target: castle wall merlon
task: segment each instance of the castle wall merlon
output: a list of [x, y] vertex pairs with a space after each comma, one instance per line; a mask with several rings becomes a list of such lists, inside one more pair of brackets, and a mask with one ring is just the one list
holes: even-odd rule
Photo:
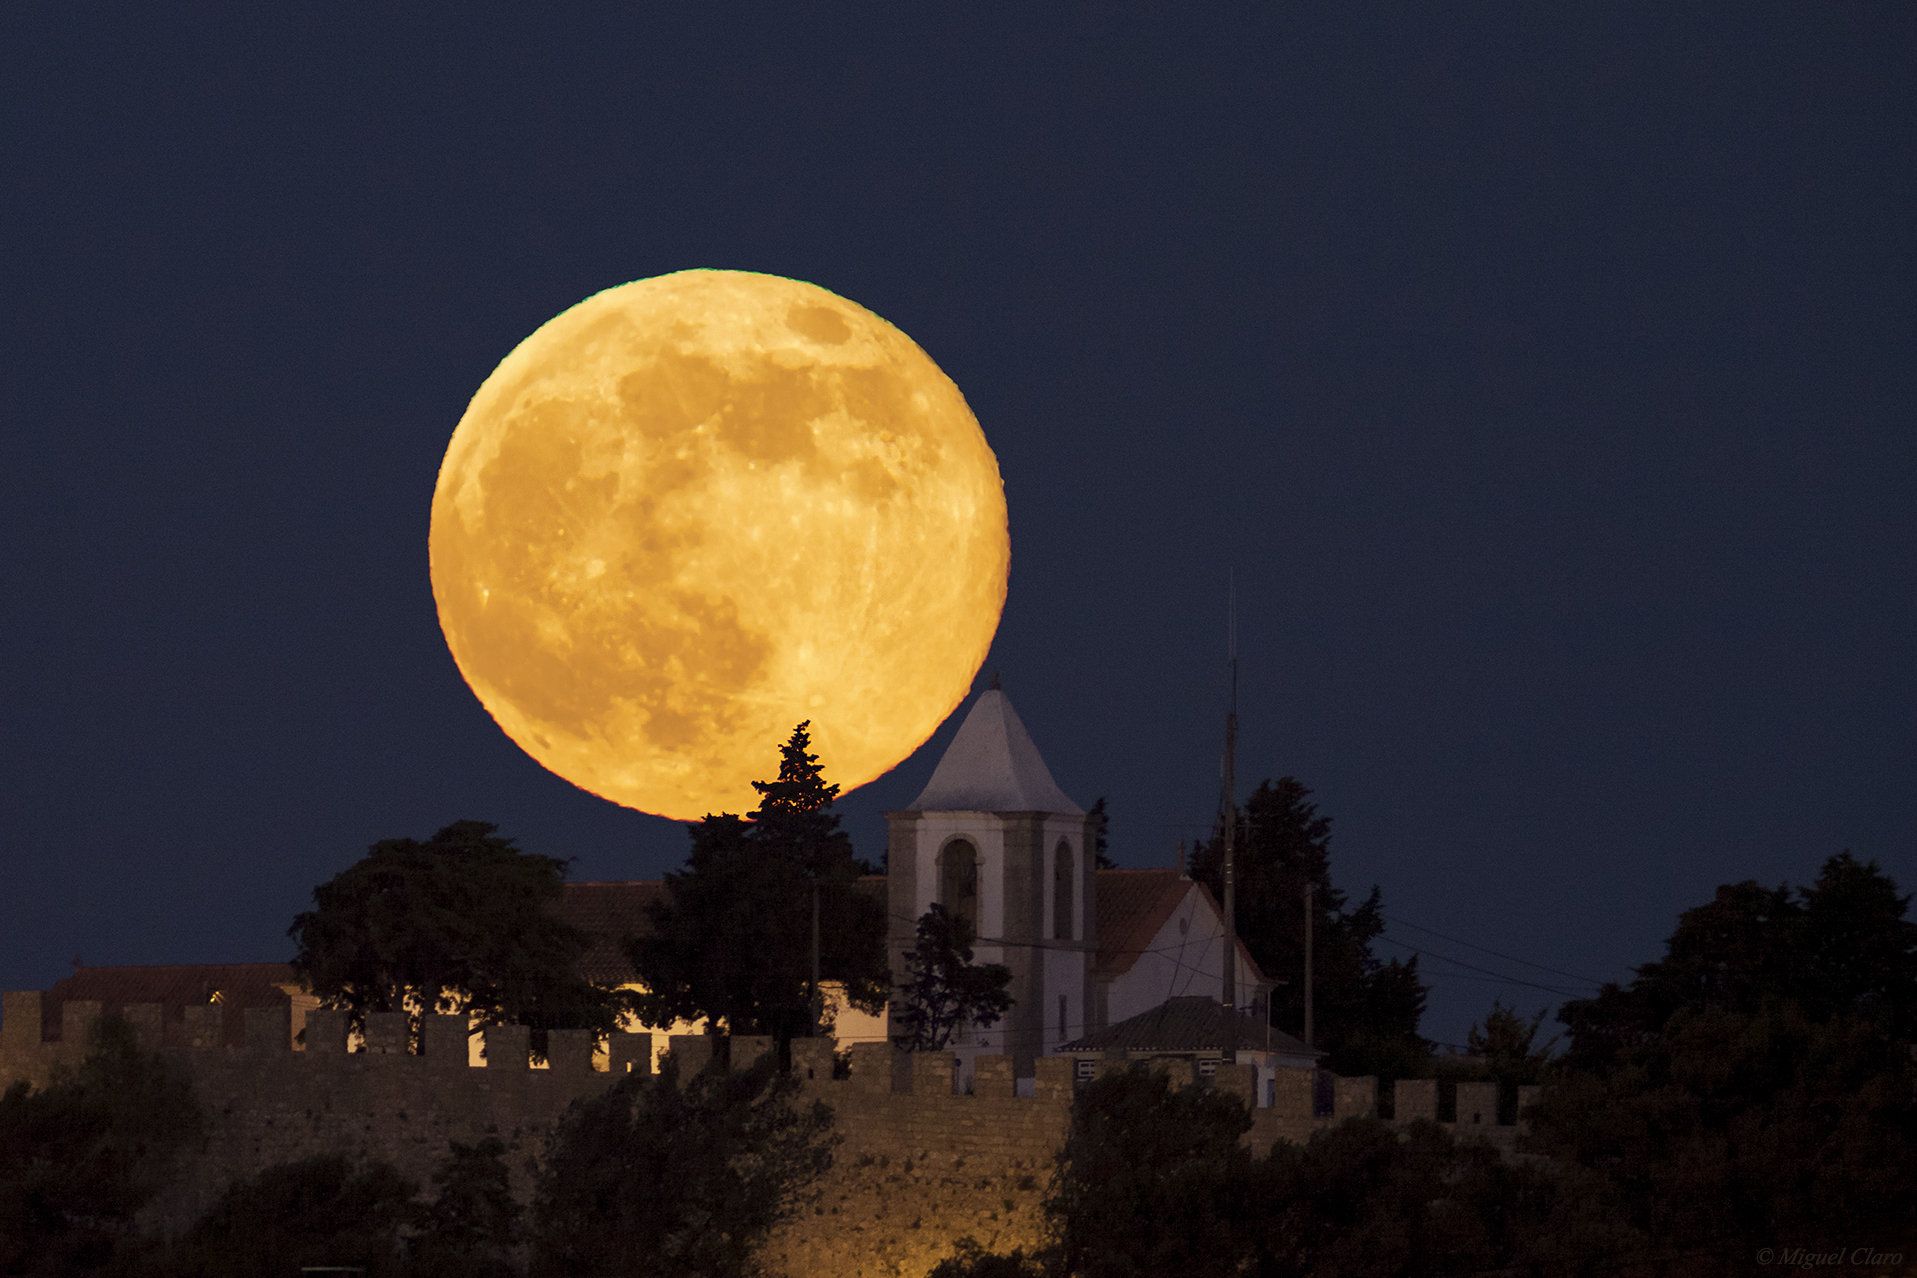
[[290, 1006], [283, 1005], [275, 1007], [250, 1007], [243, 1009], [246, 1051], [253, 1054], [285, 1053], [291, 1050]]
[[651, 1072], [653, 1056], [653, 1035], [648, 1032], [612, 1034], [608, 1046], [608, 1072], [614, 1074], [636, 1073], [647, 1074]]
[[529, 1027], [518, 1025], [489, 1026], [484, 1032], [486, 1068], [514, 1072], [530, 1070], [531, 1031]]
[[409, 1018], [405, 1012], [369, 1012], [364, 1015], [363, 1052], [369, 1055], [402, 1055], [408, 1053]]
[[189, 1006], [183, 1009], [183, 1021], [184, 1043], [189, 1049], [218, 1049], [223, 1043], [224, 1022], [223, 1009], [215, 1004]]
[[[422, 1017], [422, 1040], [423, 1053], [430, 1062], [440, 1063], [452, 1061], [471, 1063], [471, 1032], [467, 1016], [460, 1015], [428, 1014]], [[329, 1029], [329, 1050], [337, 1053], [339, 1049], [331, 1045], [333, 1034]], [[308, 1013], [309, 1035], [313, 1014]]]
[[6, 991], [0, 998], [0, 1048], [11, 1050], [25, 1050], [30, 1046], [36, 1049], [42, 1042], [43, 991]]

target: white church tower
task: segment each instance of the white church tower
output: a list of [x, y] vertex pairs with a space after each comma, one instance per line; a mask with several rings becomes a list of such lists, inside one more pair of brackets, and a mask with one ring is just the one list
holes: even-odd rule
[[1012, 970], [1013, 1007], [996, 1026], [971, 1032], [953, 1048], [964, 1058], [983, 1053], [1012, 1055], [1020, 1078], [1031, 1075], [1033, 1059], [1102, 1026], [1088, 1023], [1092, 960], [1096, 952], [1093, 820], [1059, 789], [995, 677], [993, 688], [978, 697], [918, 799], [905, 811], [888, 813], [889, 958], [895, 981], [904, 979], [906, 953], [915, 942], [917, 920], [934, 901], [971, 919], [977, 933], [974, 961], [1003, 963]]

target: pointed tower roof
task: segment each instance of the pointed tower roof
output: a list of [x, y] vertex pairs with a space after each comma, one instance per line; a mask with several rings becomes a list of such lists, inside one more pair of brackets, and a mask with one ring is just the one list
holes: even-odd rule
[[995, 687], [980, 695], [948, 747], [925, 790], [910, 804], [909, 811], [1039, 811], [1082, 816], [1084, 810], [1072, 802], [1058, 787], [1006, 695]]

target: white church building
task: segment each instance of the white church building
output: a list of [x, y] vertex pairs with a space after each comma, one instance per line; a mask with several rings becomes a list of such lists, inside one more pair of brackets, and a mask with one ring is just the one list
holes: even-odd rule
[[[1033, 1057], [1060, 1053], [1065, 1045], [1178, 996], [1222, 997], [1224, 938], [1222, 913], [1207, 888], [1185, 876], [1183, 869], [1097, 870], [1094, 819], [1059, 788], [1005, 693], [995, 687], [978, 696], [921, 793], [907, 810], [888, 813], [889, 960], [896, 980], [915, 939], [915, 920], [935, 902], [971, 920], [978, 935], [974, 961], [1002, 963], [1012, 971], [1013, 1008], [1002, 1021], [953, 1045], [962, 1060], [984, 1052], [1012, 1055], [1018, 1076], [1029, 1076]], [[1268, 986], [1241, 941], [1235, 973], [1238, 1008], [1251, 1009]]]
[[[1101, 870], [1096, 867], [1094, 818], [1060, 789], [1004, 692], [995, 687], [977, 697], [923, 790], [907, 809], [888, 813], [888, 873], [861, 881], [888, 901], [888, 961], [896, 982], [903, 981], [919, 918], [936, 902], [971, 921], [975, 931], [974, 962], [1003, 964], [1012, 971], [1010, 1012], [995, 1025], [965, 1032], [951, 1047], [960, 1059], [960, 1086], [969, 1078], [971, 1058], [984, 1053], [1011, 1055], [1018, 1078], [1030, 1078], [1037, 1055], [1086, 1054], [1087, 1046], [1177, 998], [1184, 1013], [1172, 1021], [1151, 1020], [1152, 1052], [1218, 1056], [1208, 1038], [1184, 1048], [1164, 1037], [1170, 1025], [1187, 1026], [1192, 998], [1222, 999], [1224, 939], [1223, 912], [1207, 888], [1176, 867]], [[646, 905], [665, 890], [659, 881], [566, 884], [559, 912], [596, 937], [581, 974], [607, 985], [631, 985], [635, 979], [619, 939], [650, 928]], [[1270, 987], [1241, 940], [1235, 970], [1235, 1007], [1262, 1026], [1261, 999]], [[841, 1044], [889, 1038], [889, 1016], [871, 1017], [847, 1006], [827, 988]], [[1316, 1059], [1297, 1039], [1260, 1033], [1260, 1064], [1307, 1065]], [[703, 1025], [680, 1024], [671, 1033], [701, 1032]], [[1141, 1038], [1118, 1031], [1114, 1045]]]

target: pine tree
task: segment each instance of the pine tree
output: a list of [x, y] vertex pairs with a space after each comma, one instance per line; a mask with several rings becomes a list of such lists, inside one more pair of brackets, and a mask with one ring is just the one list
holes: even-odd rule
[[812, 903], [815, 884], [819, 900], [822, 978], [842, 983], [851, 1005], [876, 1014], [890, 992], [884, 947], [887, 930], [884, 902], [859, 888], [861, 866], [832, 806], [840, 788], [825, 781], [817, 756], [810, 751], [809, 722], [799, 724], [783, 747], [777, 780], [753, 783], [762, 800], [750, 819], [721, 813], [689, 826], [692, 845], [684, 871], [666, 876], [668, 899], [652, 905], [653, 932], [627, 940], [626, 950], [647, 992], [634, 999], [641, 1018], [652, 1025], [702, 1018], [732, 1034], [770, 1034], [783, 1042], [810, 1031]]
[[1089, 811], [1088, 816], [1094, 819], [1094, 839], [1095, 865], [1096, 869], [1116, 869], [1116, 864], [1108, 854], [1108, 832], [1109, 820], [1106, 797], [1100, 796]]
[[[1384, 929], [1381, 892], [1375, 885], [1363, 903], [1348, 908], [1346, 894], [1332, 886], [1329, 874], [1331, 819], [1319, 813], [1308, 788], [1290, 776], [1264, 782], [1251, 794], [1239, 819], [1235, 851], [1235, 894], [1238, 932], [1266, 977], [1281, 982], [1272, 995], [1272, 1024], [1290, 1033], [1303, 1033], [1305, 888], [1312, 884], [1315, 1045], [1330, 1051], [1329, 1067], [1343, 1074], [1378, 1074], [1386, 1087], [1397, 1077], [1416, 1076], [1430, 1050], [1416, 1032], [1427, 999], [1416, 959], [1380, 961], [1370, 947]], [[1223, 831], [1195, 850], [1191, 873], [1223, 901]]]

